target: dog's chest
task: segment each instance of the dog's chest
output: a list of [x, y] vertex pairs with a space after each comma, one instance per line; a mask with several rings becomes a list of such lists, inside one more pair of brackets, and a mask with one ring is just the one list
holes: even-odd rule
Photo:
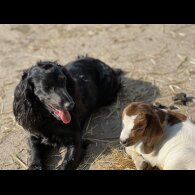
[[49, 146], [57, 147], [61, 142], [61, 140], [49, 138], [44, 137], [41, 142], [46, 145], [51, 145]]

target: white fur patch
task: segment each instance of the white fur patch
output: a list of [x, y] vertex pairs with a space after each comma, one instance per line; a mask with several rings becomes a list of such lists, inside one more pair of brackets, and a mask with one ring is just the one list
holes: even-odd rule
[[123, 141], [127, 140], [129, 137], [132, 129], [134, 125], [134, 121], [137, 116], [138, 115], [130, 116], [124, 115], [122, 123], [123, 128], [120, 136], [120, 140]]

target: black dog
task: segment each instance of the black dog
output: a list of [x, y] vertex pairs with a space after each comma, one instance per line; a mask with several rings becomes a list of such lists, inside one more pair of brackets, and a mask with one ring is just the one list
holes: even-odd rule
[[81, 57], [63, 67], [55, 62], [46, 61], [40, 62], [28, 69], [24, 71], [23, 75], [20, 82], [15, 89], [13, 107], [13, 111], [17, 122], [26, 130], [30, 132], [30, 136], [29, 140], [31, 151], [31, 163], [28, 169], [45, 169], [45, 167], [43, 159], [48, 150], [49, 150], [53, 147], [63, 146], [67, 147], [67, 153], [59, 169], [76, 169], [82, 158], [83, 151], [82, 131], [84, 124], [92, 112], [101, 106], [105, 106], [110, 104], [114, 101], [121, 86], [120, 73], [122, 72], [118, 69], [114, 70], [100, 60], [87, 57]]

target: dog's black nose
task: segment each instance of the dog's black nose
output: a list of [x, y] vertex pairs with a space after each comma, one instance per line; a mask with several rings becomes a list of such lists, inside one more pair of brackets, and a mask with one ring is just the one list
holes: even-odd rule
[[75, 103], [73, 102], [68, 102], [64, 104], [65, 107], [68, 111], [74, 108]]

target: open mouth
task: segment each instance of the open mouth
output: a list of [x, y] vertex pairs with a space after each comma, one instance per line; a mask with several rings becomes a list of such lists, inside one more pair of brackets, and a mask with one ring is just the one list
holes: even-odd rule
[[49, 106], [52, 110], [54, 115], [58, 117], [56, 118], [59, 118], [62, 122], [66, 124], [70, 123], [71, 119], [71, 116], [69, 112], [67, 111], [63, 111], [59, 109], [54, 108], [53, 106], [49, 105]]

